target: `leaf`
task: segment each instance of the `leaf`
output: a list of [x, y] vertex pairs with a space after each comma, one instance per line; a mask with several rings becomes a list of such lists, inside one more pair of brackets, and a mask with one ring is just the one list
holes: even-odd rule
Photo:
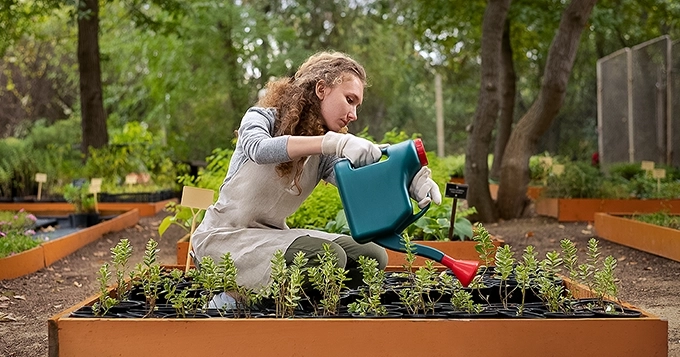
[[172, 223], [173, 219], [174, 218], [170, 216], [166, 216], [161, 223], [158, 228], [159, 235], [162, 236]]

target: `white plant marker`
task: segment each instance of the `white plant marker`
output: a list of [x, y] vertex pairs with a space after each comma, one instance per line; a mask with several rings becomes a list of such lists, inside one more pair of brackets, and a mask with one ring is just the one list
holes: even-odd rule
[[183, 189], [180, 205], [191, 209], [192, 214], [191, 229], [189, 236], [187, 255], [186, 259], [185, 272], [188, 272], [191, 259], [190, 254], [192, 250], [192, 239], [193, 233], [196, 227], [196, 218], [201, 210], [206, 210], [214, 201], [214, 190], [194, 187], [184, 186]]
[[131, 186], [138, 183], [138, 177], [135, 173], [131, 173], [125, 176], [125, 184], [128, 184], [126, 185]]
[[94, 196], [94, 200], [95, 212], [99, 212], [98, 208], [98, 204], [97, 195], [101, 190], [102, 178], [92, 178], [89, 187], [89, 193], [92, 193]]
[[653, 169], [652, 174], [653, 178], [656, 178], [657, 180], [657, 193], [661, 192], [660, 191], [660, 181], [661, 179], [665, 179], [666, 175], [666, 170], [664, 169]]
[[47, 181], [47, 177], [46, 173], [36, 173], [35, 176], [35, 181], [38, 182], [38, 186], [37, 199], [39, 202], [41, 199], [42, 184], [46, 182]]
[[655, 163], [652, 161], [643, 161], [642, 160], [641, 165], [642, 170], [646, 171], [646, 174], [651, 174], [655, 167]]

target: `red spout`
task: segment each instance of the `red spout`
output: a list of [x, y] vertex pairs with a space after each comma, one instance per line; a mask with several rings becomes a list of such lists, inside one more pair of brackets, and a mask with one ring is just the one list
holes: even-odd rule
[[421, 166], [421, 167], [424, 166], [428, 165], [428, 161], [427, 156], [422, 139], [418, 138], [413, 140], [417, 153]]
[[478, 270], [479, 265], [479, 261], [461, 260], [457, 260], [450, 257], [446, 255], [444, 255], [440, 263], [449, 268], [458, 279], [464, 287], [467, 287], [472, 281]]

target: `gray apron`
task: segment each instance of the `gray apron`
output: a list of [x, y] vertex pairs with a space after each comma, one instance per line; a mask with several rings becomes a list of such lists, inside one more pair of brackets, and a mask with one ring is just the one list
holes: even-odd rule
[[292, 182], [292, 175], [280, 177], [275, 169], [276, 164], [259, 165], [248, 160], [229, 181], [220, 188], [218, 201], [209, 207], [202, 222], [193, 234], [192, 243], [197, 257], [210, 256], [217, 264], [225, 252], [230, 252], [238, 270], [237, 284], [254, 289], [267, 285], [270, 281], [271, 259], [277, 250], [285, 251], [297, 237], [310, 236], [330, 240], [334, 240], [342, 235], [304, 229], [289, 229], [285, 222], [287, 217], [293, 214], [311, 193], [320, 180], [319, 171], [320, 156], [316, 155], [309, 157], [305, 163], [303, 173], [300, 180], [301, 194], [297, 196], [297, 189]]

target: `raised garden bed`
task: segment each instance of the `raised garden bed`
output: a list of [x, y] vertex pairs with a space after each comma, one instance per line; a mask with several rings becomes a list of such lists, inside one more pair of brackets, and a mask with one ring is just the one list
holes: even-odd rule
[[[94, 296], [51, 317], [48, 322], [50, 356], [88, 356], [135, 355], [152, 351], [156, 355], [223, 355], [227, 350], [229, 355], [300, 355], [323, 356], [346, 355], [348, 347], [356, 349], [363, 355], [390, 356], [439, 355], [477, 355], [504, 356], [508, 355], [553, 356], [667, 356], [668, 321], [643, 311], [639, 317], [603, 318], [539, 318], [535, 319], [503, 318], [292, 318], [287, 319], [265, 318], [87, 318], [68, 317], [71, 313], [83, 307], [92, 305], [99, 297]], [[591, 297], [590, 290], [565, 279], [565, 284], [577, 298]]]
[[639, 213], [650, 213], [662, 211], [667, 211], [671, 214], [680, 214], [680, 200], [650, 199], [643, 200], [635, 199], [577, 199], [555, 198], [541, 198], [536, 201], [535, 208], [537, 214], [556, 218], [559, 222], [572, 222], [585, 221], [592, 222], [595, 218], [595, 213], [600, 212], [616, 215], [629, 215]]
[[[35, 272], [50, 265], [76, 251], [82, 247], [101, 238], [104, 234], [115, 231], [119, 231], [128, 227], [134, 226], [139, 220], [140, 215], [138, 209], [134, 209], [123, 213], [117, 212], [102, 211], [102, 215], [113, 215], [113, 217], [88, 228], [69, 230], [73, 232], [61, 237], [43, 242], [40, 246], [5, 258], [0, 258], [0, 280], [15, 278]], [[46, 212], [31, 210], [34, 214], [41, 215]]]
[[[100, 211], [109, 211], [124, 212], [137, 209], [141, 217], [147, 217], [154, 216], [165, 208], [166, 204], [170, 202], [178, 202], [178, 198], [172, 198], [167, 200], [156, 202], [102, 202], [97, 204]], [[73, 211], [73, 205], [66, 202], [18, 202], [6, 203], [0, 202], [0, 210], [17, 211], [21, 209], [32, 212], [40, 212], [47, 215], [64, 215]]]
[[603, 239], [660, 256], [676, 261], [680, 261], [680, 230], [664, 227], [604, 213], [595, 213], [595, 228], [597, 235]]

